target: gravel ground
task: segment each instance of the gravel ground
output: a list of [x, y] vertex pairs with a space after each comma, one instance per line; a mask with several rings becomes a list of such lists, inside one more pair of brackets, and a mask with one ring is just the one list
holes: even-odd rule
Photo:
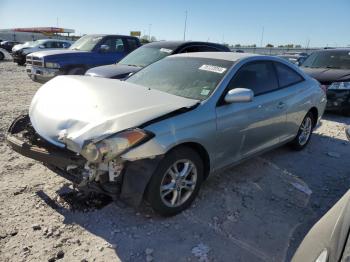
[[145, 203], [138, 210], [112, 202], [100, 196], [85, 198], [73, 191], [69, 183], [45, 168], [39, 163], [24, 157], [10, 150], [6, 145], [4, 139], [5, 133], [12, 120], [20, 114], [26, 112], [32, 97], [40, 85], [31, 81], [27, 76], [24, 68], [8, 61], [0, 63], [0, 199], [0, 261], [205, 261], [289, 261], [299, 243], [315, 221], [321, 217], [349, 188], [350, 177], [349, 144], [344, 133], [345, 124], [350, 124], [350, 118], [327, 114], [322, 121], [322, 125], [314, 133], [312, 140], [303, 152], [294, 152], [287, 147], [283, 147], [253, 159], [219, 174], [214, 174], [203, 186], [198, 198], [190, 209], [172, 218], [162, 218], [154, 214]]

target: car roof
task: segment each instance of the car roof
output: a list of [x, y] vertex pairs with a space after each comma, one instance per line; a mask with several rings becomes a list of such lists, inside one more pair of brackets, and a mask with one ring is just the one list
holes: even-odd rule
[[165, 48], [169, 49], [174, 50], [178, 48], [190, 45], [205, 45], [219, 47], [224, 47], [223, 45], [216, 43], [209, 42], [195, 41], [156, 41], [158, 42], [154, 42], [146, 44], [143, 46], [152, 47]]
[[329, 49], [322, 49], [314, 51], [316, 52], [337, 52], [341, 51], [346, 52], [350, 52], [350, 48], [331, 48]]
[[175, 57], [190, 57], [203, 58], [214, 59], [232, 61], [234, 62], [240, 59], [249, 57], [253, 57], [264, 56], [250, 53], [246, 53], [226, 52], [194, 52], [192, 53], [185, 53], [173, 55], [168, 58]]
[[69, 40], [55, 39], [40, 39], [37, 41], [43, 42], [50, 41], [65, 42], [72, 42]]
[[89, 35], [85, 35], [81, 37], [87, 36], [100, 37], [117, 37], [132, 38], [137, 38], [137, 37], [126, 35], [110, 34], [87, 34]]

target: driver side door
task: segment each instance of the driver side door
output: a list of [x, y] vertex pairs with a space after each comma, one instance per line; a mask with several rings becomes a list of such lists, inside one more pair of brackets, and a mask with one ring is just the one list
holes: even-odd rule
[[258, 61], [254, 62], [250, 62], [242, 66], [232, 79], [225, 91], [224, 95], [230, 90], [236, 88], [244, 88], [251, 89], [254, 93], [253, 101], [249, 102], [243, 102], [225, 103], [224, 100], [216, 106], [217, 128], [217, 143], [219, 150], [218, 155], [218, 162], [222, 167], [236, 162], [240, 160], [267, 149], [279, 143], [279, 139], [284, 133], [284, 127], [286, 120], [286, 109], [283, 103], [283, 95], [280, 94], [278, 82], [272, 62], [268, 61]]

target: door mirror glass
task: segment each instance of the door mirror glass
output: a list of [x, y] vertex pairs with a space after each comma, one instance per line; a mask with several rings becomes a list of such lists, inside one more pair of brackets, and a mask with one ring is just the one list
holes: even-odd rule
[[108, 45], [101, 45], [100, 47], [100, 51], [103, 52], [108, 52], [110, 48]]
[[236, 88], [228, 91], [224, 99], [226, 103], [243, 102], [250, 102], [252, 101], [254, 96], [254, 92], [250, 89], [242, 88]]

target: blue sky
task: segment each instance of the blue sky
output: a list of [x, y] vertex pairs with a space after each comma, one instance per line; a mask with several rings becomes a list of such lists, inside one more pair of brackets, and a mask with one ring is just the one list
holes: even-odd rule
[[18, 27], [43, 26], [56, 26], [58, 16], [58, 26], [75, 29], [78, 34], [99, 33], [111, 33], [128, 34], [132, 29], [147, 34], [151, 23], [151, 34], [158, 39], [171, 40], [181, 40], [183, 37], [185, 14], [186, 9], [188, 14], [186, 39], [223, 42], [231, 44], [260, 44], [263, 26], [264, 28], [263, 46], [270, 42], [275, 45], [293, 43], [305, 46], [309, 40], [311, 46], [350, 46], [350, 0], [245, 0], [238, 1], [210, 0], [186, 0], [169, 1], [149, 0], [120, 1], [104, 0], [60, 0], [56, 1], [44, 0], [0, 0], [0, 29]]

